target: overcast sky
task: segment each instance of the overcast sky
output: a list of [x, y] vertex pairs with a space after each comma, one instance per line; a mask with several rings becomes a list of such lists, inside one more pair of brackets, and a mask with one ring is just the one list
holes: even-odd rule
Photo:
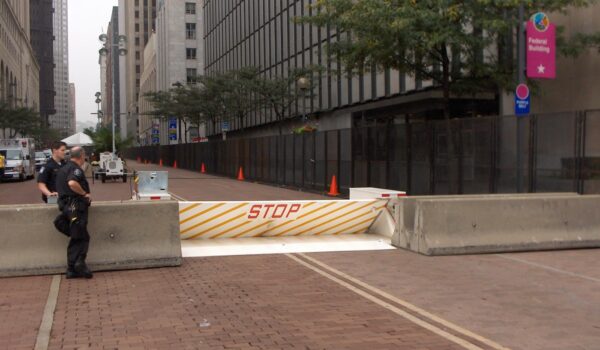
[[76, 114], [77, 122], [90, 122], [94, 125], [98, 118], [90, 113], [96, 113], [97, 108], [94, 94], [100, 90], [100, 68], [98, 62], [98, 51], [102, 45], [97, 38], [102, 32], [106, 32], [113, 6], [118, 5], [118, 0], [69, 0], [68, 4], [69, 16], [69, 70], [70, 82], [75, 83], [76, 91]]

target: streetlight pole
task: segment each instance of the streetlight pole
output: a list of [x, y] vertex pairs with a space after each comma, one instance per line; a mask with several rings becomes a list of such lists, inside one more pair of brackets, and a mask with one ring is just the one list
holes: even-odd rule
[[96, 99], [95, 101], [97, 104], [97, 110], [98, 126], [100, 125], [101, 121], [102, 113], [100, 108], [100, 104], [102, 101], [101, 96], [101, 92], [96, 92], [95, 95]]
[[[518, 14], [518, 31], [517, 35], [518, 55], [517, 77], [519, 84], [525, 84], [525, 39], [524, 16], [524, 5], [522, 0], [519, 5]], [[522, 138], [523, 128], [522, 122], [517, 115], [516, 120], [517, 143], [516, 158], [517, 166], [516, 170], [517, 190], [518, 193], [523, 192], [523, 169], [522, 158], [523, 142]]]
[[[100, 41], [105, 45], [99, 50], [99, 54], [103, 56], [107, 55], [109, 51], [106, 47], [111, 47], [110, 51], [112, 55], [113, 50], [117, 50], [120, 56], [124, 56], [127, 54], [127, 50], [122, 47], [126, 42], [126, 36], [120, 34], [115, 42], [114, 35], [110, 40], [106, 34], [101, 34], [99, 37]], [[116, 155], [116, 145], [115, 138], [116, 140], [115, 125], [116, 112], [115, 93], [115, 83], [114, 70], [113, 68], [112, 91], [112, 150], [113, 156]], [[113, 62], [112, 61], [113, 65], [118, 64], [118, 62]]]
[[302, 122], [306, 121], [306, 95], [305, 97], [306, 92], [310, 87], [310, 81], [308, 78], [304, 77], [300, 77], [297, 81], [298, 88], [301, 90], [302, 94], [301, 93], [302, 103]]

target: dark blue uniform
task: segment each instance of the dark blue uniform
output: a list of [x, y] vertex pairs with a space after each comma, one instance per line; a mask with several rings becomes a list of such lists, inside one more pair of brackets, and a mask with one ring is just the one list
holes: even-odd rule
[[[47, 187], [50, 192], [57, 192], [56, 183], [56, 177], [59, 171], [65, 164], [65, 162], [58, 163], [51, 157], [44, 166], [40, 169], [37, 182], [40, 183], [44, 183]], [[42, 194], [43, 201], [47, 203], [47, 195]]]
[[76, 193], [69, 187], [68, 182], [72, 180], [78, 182], [86, 193], [90, 192], [89, 184], [86, 179], [84, 171], [75, 163], [70, 161], [59, 170], [56, 180], [57, 191], [59, 195], [58, 201], [59, 209], [62, 213], [55, 219], [55, 225], [58, 230], [71, 237], [67, 251], [67, 257], [69, 270], [77, 270], [77, 266], [85, 266], [85, 261], [88, 250], [90, 237], [87, 230], [89, 202], [87, 198]]

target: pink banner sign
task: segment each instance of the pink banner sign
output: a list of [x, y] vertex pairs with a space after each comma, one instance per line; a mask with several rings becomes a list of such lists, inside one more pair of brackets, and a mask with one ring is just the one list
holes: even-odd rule
[[542, 13], [536, 13], [527, 23], [526, 54], [527, 52], [527, 77], [531, 78], [554, 79], [556, 76], [556, 29], [554, 24], [550, 23], [548, 17]]

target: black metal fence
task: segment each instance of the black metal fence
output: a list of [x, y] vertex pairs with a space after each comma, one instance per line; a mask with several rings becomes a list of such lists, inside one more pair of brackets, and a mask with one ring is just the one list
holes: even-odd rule
[[[336, 175], [341, 193], [346, 193], [350, 187], [377, 187], [407, 191], [410, 195], [459, 193], [463, 194], [494, 193], [533, 192], [557, 192], [600, 193], [600, 111], [579, 111], [573, 112], [537, 115], [522, 118], [508, 117], [485, 117], [452, 120], [450, 129], [456, 146], [454, 156], [448, 154], [446, 139], [448, 135], [446, 121], [413, 121], [409, 123], [289, 135], [177, 145], [140, 147], [127, 150], [126, 155], [130, 159], [141, 158], [157, 164], [161, 158], [165, 165], [172, 165], [176, 160], [180, 168], [199, 171], [203, 162], [209, 173], [234, 177], [242, 166], [246, 179], [316, 191], [328, 191], [332, 176]], [[449, 176], [449, 162], [454, 162], [455, 176]], [[522, 149], [517, 153], [518, 137]], [[451, 187], [449, 179], [455, 180]]]

